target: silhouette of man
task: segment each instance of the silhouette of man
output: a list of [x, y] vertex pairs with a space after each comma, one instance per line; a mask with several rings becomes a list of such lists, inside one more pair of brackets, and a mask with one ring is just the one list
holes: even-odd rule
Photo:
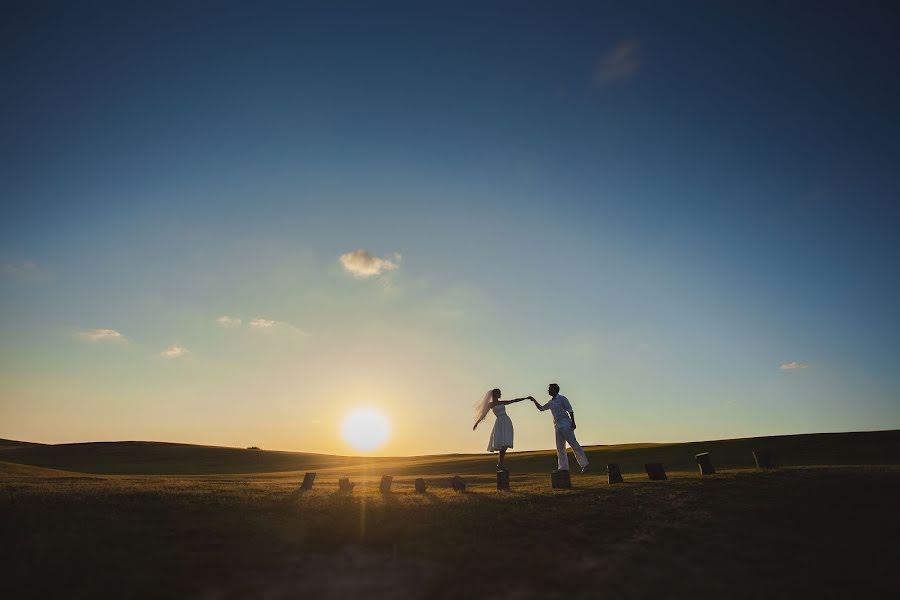
[[574, 433], [576, 427], [573, 409], [568, 399], [560, 393], [559, 384], [553, 383], [548, 386], [548, 394], [552, 397], [546, 404], [542, 405], [533, 397], [529, 397], [540, 411], [550, 410], [553, 417], [555, 431], [558, 461], [558, 471], [569, 471], [568, 459], [566, 448], [567, 441], [572, 449], [583, 473], [587, 470], [589, 463], [587, 458]]

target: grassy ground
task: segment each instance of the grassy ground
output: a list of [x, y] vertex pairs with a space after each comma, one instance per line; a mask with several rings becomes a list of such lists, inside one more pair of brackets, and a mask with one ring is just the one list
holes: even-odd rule
[[[266, 598], [429, 597], [575, 598], [800, 597], [895, 597], [900, 590], [900, 510], [900, 466], [792, 466], [766, 472], [725, 466], [717, 476], [700, 477], [695, 470], [677, 470], [676, 458], [689, 448], [647, 447], [626, 449], [634, 459], [669, 457], [670, 481], [653, 482], [627, 468], [626, 483], [610, 487], [602, 474], [573, 475], [573, 491], [549, 490], [547, 452], [514, 456], [511, 493], [497, 493], [487, 457], [438, 457], [321, 468], [312, 492], [297, 491], [302, 472], [180, 476], [88, 474], [0, 462], [0, 528], [4, 597], [127, 597]], [[467, 471], [468, 493], [459, 495], [446, 487], [449, 475]], [[377, 492], [377, 479], [388, 464], [396, 477], [391, 495]], [[337, 477], [349, 474], [358, 484], [351, 495], [337, 492]], [[430, 484], [426, 495], [414, 494], [413, 479], [422, 474]], [[841, 438], [835, 446], [820, 445], [824, 457], [843, 453]], [[727, 465], [727, 454], [706, 443], [719, 465]], [[890, 436], [884, 436], [882, 457], [893, 448]], [[595, 449], [594, 461], [603, 462], [602, 449]]]

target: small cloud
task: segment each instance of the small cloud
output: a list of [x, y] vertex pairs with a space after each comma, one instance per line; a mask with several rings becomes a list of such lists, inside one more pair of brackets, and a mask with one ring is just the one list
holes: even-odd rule
[[126, 338], [119, 332], [113, 329], [103, 328], [98, 328], [90, 330], [79, 332], [79, 336], [83, 339], [93, 342], [108, 341], [126, 341]]
[[285, 321], [280, 321], [261, 318], [252, 318], [247, 325], [253, 330], [268, 333], [290, 333], [304, 335], [308, 335], [307, 333], [290, 323]]
[[37, 265], [34, 261], [8, 258], [5, 257], [0, 260], [0, 274], [18, 276], [32, 274], [38, 269]]
[[185, 348], [177, 344], [173, 344], [168, 347], [159, 353], [161, 357], [174, 359], [182, 356], [190, 352]]
[[781, 364], [779, 368], [780, 370], [789, 372], [808, 368], [809, 364], [805, 362], [799, 361], [791, 361], [786, 363]]
[[235, 328], [240, 326], [242, 322], [241, 318], [237, 318], [228, 316], [221, 316], [216, 319], [216, 323], [221, 327], [226, 328]]
[[0, 276], [4, 279], [34, 282], [44, 280], [48, 276], [48, 272], [39, 264], [31, 260], [20, 259], [7, 256], [0, 256]]
[[642, 58], [640, 54], [640, 42], [635, 39], [629, 39], [621, 42], [604, 56], [594, 73], [594, 81], [599, 84], [606, 84], [618, 80], [625, 79], [635, 74], [639, 69], [642, 63]]
[[277, 321], [260, 318], [254, 318], [249, 322], [249, 326], [254, 329], [262, 330], [266, 330], [270, 329], [275, 326], [276, 322]]
[[[389, 260], [377, 257], [365, 250], [359, 249], [342, 255], [339, 259], [345, 270], [359, 278], [367, 278], [381, 274], [385, 271], [394, 270], [398, 268], [398, 264]], [[398, 262], [402, 259], [402, 255], [396, 252], [393, 256], [394, 260]]]

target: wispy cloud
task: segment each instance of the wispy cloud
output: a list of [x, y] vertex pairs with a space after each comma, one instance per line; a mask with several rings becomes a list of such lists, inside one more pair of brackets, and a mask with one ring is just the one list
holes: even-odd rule
[[30, 281], [32, 282], [46, 279], [48, 272], [40, 265], [34, 261], [30, 260], [6, 256], [0, 256], [0, 278], [12, 280]]
[[641, 68], [642, 58], [640, 54], [640, 42], [635, 39], [629, 39], [621, 42], [606, 54], [601, 60], [594, 73], [594, 81], [599, 84], [606, 84], [611, 82], [628, 78], [632, 76]]
[[160, 356], [172, 359], [180, 357], [190, 352], [184, 347], [177, 344], [173, 344], [164, 349], [161, 353], [160, 351]]
[[809, 364], [805, 362], [799, 361], [792, 361], [781, 364], [779, 368], [780, 370], [789, 372], [808, 368]]
[[33, 273], [37, 270], [37, 264], [32, 261], [4, 257], [0, 259], [0, 273], [7, 275], [25, 275]]
[[367, 278], [379, 275], [386, 271], [398, 269], [398, 262], [402, 259], [402, 255], [398, 253], [394, 253], [393, 257], [396, 262], [375, 256], [366, 250], [360, 249], [341, 255], [339, 259], [345, 270], [359, 278]]
[[99, 328], [91, 330], [78, 332], [79, 337], [92, 342], [111, 341], [115, 341], [122, 342], [126, 341], [126, 337], [116, 330], [107, 328]]
[[242, 323], [242, 319], [223, 315], [217, 318], [216, 322], [220, 327], [229, 328], [235, 328], [239, 327]]
[[289, 322], [260, 318], [253, 318], [248, 323], [251, 330], [267, 333], [289, 333], [301, 335], [308, 335], [307, 333]]

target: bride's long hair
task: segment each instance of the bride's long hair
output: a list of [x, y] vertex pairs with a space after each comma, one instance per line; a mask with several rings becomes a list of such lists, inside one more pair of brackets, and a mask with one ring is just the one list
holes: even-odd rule
[[491, 389], [486, 392], [481, 400], [474, 404], [475, 412], [474, 425], [476, 426], [484, 417], [487, 413], [491, 402], [493, 398], [494, 389]]

